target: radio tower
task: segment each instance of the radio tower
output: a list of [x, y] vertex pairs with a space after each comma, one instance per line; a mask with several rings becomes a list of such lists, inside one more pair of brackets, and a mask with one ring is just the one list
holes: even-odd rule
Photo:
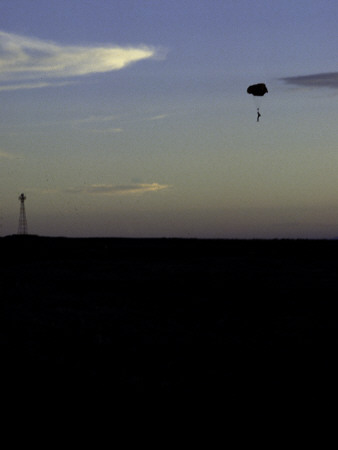
[[19, 219], [18, 234], [21, 235], [26, 235], [28, 232], [27, 222], [24, 203], [26, 199], [26, 197], [23, 193], [19, 196], [20, 206], [20, 214]]

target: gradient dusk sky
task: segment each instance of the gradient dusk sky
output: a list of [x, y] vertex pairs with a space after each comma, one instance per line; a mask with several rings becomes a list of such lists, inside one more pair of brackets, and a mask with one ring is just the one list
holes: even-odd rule
[[[25, 192], [28, 229], [31, 234], [62, 236], [245, 238], [330, 238], [338, 235], [338, 0], [0, 0], [0, 235], [16, 234], [18, 225], [20, 192]], [[257, 124], [255, 99], [245, 91], [249, 85], [264, 82], [269, 90], [260, 103], [261, 119]]]

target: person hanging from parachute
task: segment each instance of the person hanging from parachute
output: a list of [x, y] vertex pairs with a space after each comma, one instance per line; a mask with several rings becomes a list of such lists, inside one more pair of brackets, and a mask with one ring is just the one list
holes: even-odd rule
[[261, 115], [259, 111], [259, 108], [257, 108], [257, 122], [259, 122], [259, 117], [260, 119]]
[[[247, 88], [247, 92], [248, 94], [252, 94], [255, 97], [263, 97], [267, 92], [268, 94], [268, 90], [265, 84], [264, 83], [260, 83], [258, 84], [252, 85]], [[258, 123], [261, 116], [259, 109], [259, 107], [257, 107], [257, 121]]]

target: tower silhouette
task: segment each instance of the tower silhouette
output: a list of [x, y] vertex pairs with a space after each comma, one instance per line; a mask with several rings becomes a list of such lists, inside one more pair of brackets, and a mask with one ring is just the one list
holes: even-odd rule
[[26, 197], [23, 193], [19, 196], [20, 206], [20, 212], [19, 219], [18, 234], [21, 235], [26, 235], [28, 232], [27, 222], [24, 203], [26, 199]]

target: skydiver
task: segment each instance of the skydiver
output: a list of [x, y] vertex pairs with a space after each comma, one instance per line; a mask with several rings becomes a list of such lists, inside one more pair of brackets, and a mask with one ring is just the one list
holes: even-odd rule
[[260, 119], [261, 115], [259, 111], [259, 108], [257, 108], [257, 122], [259, 122], [259, 117]]

